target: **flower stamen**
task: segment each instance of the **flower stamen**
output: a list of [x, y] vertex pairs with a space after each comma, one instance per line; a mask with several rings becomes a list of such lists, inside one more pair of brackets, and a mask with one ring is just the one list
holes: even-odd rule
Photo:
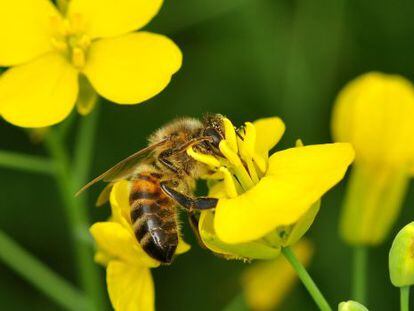
[[228, 169], [224, 167], [219, 167], [221, 168], [219, 169], [222, 173], [224, 177], [224, 183], [226, 192], [228, 196], [228, 197], [233, 198], [237, 197], [240, 191], [237, 190], [237, 185], [239, 184], [235, 181], [233, 176]]
[[238, 154], [233, 151], [228, 145], [227, 141], [224, 140], [219, 143], [219, 148], [222, 153], [230, 163], [231, 167], [235, 174], [237, 179], [240, 183], [244, 190], [246, 191], [250, 189], [255, 185], [251, 177], [247, 171], [245, 166]]
[[57, 16], [52, 17], [51, 22], [55, 32], [52, 38], [52, 45], [55, 49], [63, 54], [68, 60], [71, 63], [78, 69], [83, 68], [86, 62], [86, 55], [91, 42], [90, 38], [85, 33], [85, 24], [80, 14], [74, 14], [69, 17], [64, 19]]

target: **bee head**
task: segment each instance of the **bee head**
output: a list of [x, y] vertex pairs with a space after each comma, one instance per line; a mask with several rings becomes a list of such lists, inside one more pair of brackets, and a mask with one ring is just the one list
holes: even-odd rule
[[224, 135], [223, 116], [219, 114], [209, 114], [204, 117], [203, 121], [204, 127], [202, 135], [210, 138], [209, 144], [210, 144], [216, 148], [218, 148], [220, 141], [224, 139], [225, 135]]

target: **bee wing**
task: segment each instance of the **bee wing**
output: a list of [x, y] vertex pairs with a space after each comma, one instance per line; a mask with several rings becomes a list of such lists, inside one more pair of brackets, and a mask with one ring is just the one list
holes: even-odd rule
[[121, 161], [111, 168], [94, 179], [88, 183], [77, 192], [74, 196], [77, 196], [84, 191], [99, 181], [114, 182], [122, 179], [126, 179], [131, 176], [134, 172], [136, 167], [142, 160], [144, 158], [148, 157], [156, 148], [161, 146], [167, 143], [168, 139], [163, 140], [140, 150]]

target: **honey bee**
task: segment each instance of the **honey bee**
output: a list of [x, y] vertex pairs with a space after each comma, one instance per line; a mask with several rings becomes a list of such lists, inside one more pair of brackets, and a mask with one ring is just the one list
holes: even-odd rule
[[130, 192], [129, 197], [131, 221], [137, 240], [148, 255], [164, 264], [170, 264], [176, 251], [179, 236], [178, 217], [178, 205], [188, 211], [189, 220], [199, 240], [195, 211], [200, 210], [213, 209], [217, 204], [217, 199], [205, 197], [193, 197], [197, 179], [204, 174], [208, 173], [208, 166], [189, 157], [186, 151], [188, 147], [192, 146], [200, 153], [221, 155], [218, 146], [220, 141], [224, 139], [223, 116], [216, 114], [206, 115], [202, 120], [191, 118], [183, 118], [174, 120], [158, 130], [150, 136], [148, 146], [123, 160], [84, 186], [77, 194], [83, 191], [99, 181], [114, 182], [125, 179], [130, 181]]

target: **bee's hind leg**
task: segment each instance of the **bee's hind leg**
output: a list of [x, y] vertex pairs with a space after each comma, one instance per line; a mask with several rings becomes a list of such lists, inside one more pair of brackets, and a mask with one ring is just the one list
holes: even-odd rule
[[167, 185], [167, 182], [160, 182], [160, 186], [164, 193], [178, 204], [190, 212], [197, 210], [206, 210], [215, 208], [217, 205], [218, 199], [214, 198], [204, 197], [192, 198], [175, 190]]

